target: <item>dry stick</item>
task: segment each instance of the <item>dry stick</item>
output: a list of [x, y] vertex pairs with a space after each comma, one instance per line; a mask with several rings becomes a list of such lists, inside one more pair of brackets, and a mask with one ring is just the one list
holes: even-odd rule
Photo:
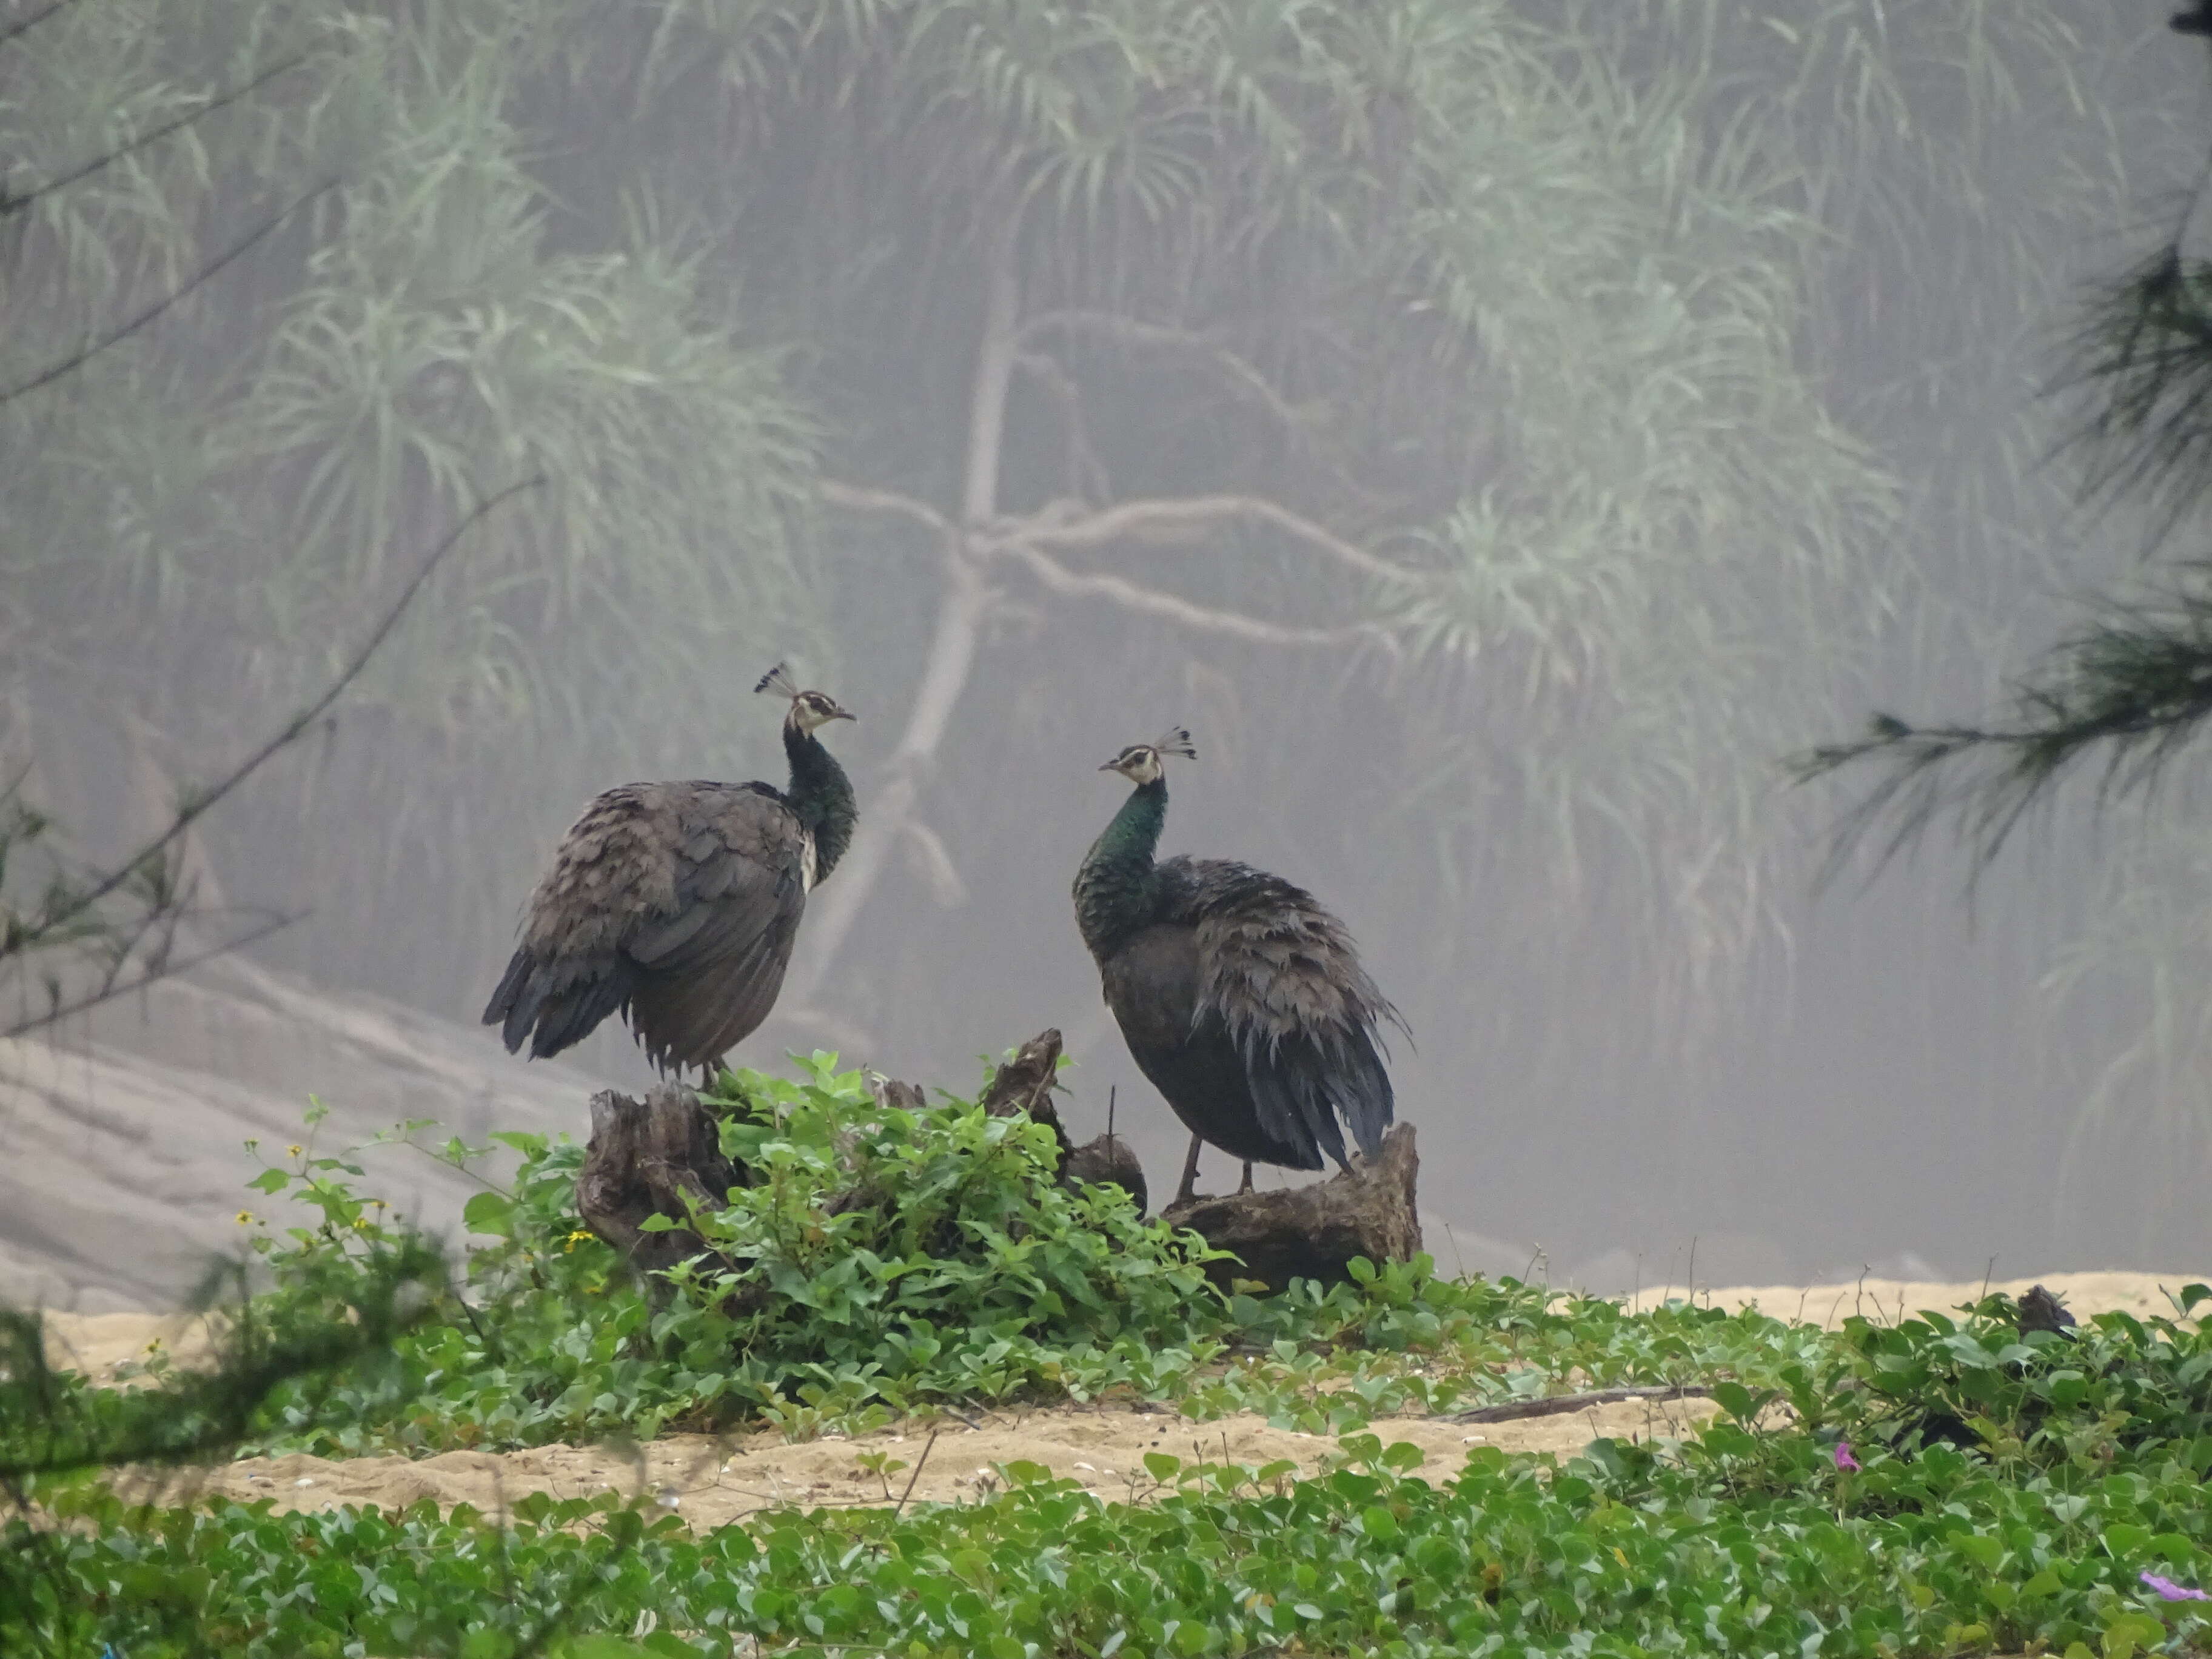
[[0, 392], [0, 404], [36, 391], [70, 373], [100, 352], [122, 341], [162, 314], [266, 237], [301, 208], [340, 184], [333, 178], [293, 201], [175, 290], [124, 325], [24, 383]]
[[0, 1040], [10, 1039], [50, 1026], [118, 997], [143, 989], [161, 980], [180, 975], [207, 962], [242, 950], [304, 918], [307, 912], [271, 916], [260, 926], [245, 934], [177, 961], [167, 961], [148, 969], [129, 982], [118, 982], [68, 1003], [52, 1006], [35, 1016], [29, 1016], [0, 1031]]
[[307, 62], [307, 53], [301, 53], [275, 65], [236, 88], [216, 96], [195, 109], [159, 126], [111, 152], [14, 198], [0, 195], [0, 217], [17, 212], [46, 195], [85, 179], [115, 161], [159, 141], [206, 115], [247, 96], [273, 79]]
[[0, 45], [5, 45], [33, 27], [62, 10], [70, 3], [70, 0], [56, 0], [53, 3], [37, 13], [10, 26], [0, 33]]
[[940, 1431], [933, 1430], [915, 1464], [905, 1489], [895, 1507], [894, 1516], [895, 1521], [902, 1511], [904, 1504], [909, 1498]]
[[1704, 1385], [1621, 1388], [1505, 1403], [1450, 1415], [1445, 1419], [1455, 1423], [1495, 1423], [1573, 1413], [1592, 1407], [1639, 1400], [1710, 1398], [1712, 1389]]
[[112, 873], [58, 911], [39, 919], [43, 927], [52, 929], [82, 914], [122, 885], [133, 870], [161, 852], [269, 758], [309, 729], [363, 671], [428, 577], [470, 528], [509, 497], [545, 483], [544, 475], [538, 474], [506, 488], [473, 508], [422, 563], [340, 674], [313, 702], [234, 768], [222, 781], [180, 809], [171, 825], [118, 866]]

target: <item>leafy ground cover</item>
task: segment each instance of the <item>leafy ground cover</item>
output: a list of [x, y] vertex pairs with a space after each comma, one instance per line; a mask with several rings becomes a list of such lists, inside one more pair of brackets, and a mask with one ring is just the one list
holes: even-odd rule
[[981, 1504], [921, 1510], [786, 1512], [700, 1537], [610, 1501], [526, 1504], [520, 1525], [496, 1529], [470, 1513], [269, 1515], [264, 1504], [135, 1516], [96, 1491], [60, 1500], [75, 1525], [53, 1536], [59, 1565], [35, 1619], [58, 1620], [66, 1602], [131, 1656], [180, 1652], [179, 1627], [231, 1654], [515, 1654], [550, 1626], [625, 1640], [581, 1652], [735, 1655], [758, 1650], [1003, 1656], [1292, 1652], [1400, 1655], [1486, 1652], [1936, 1654], [2043, 1645], [2112, 1658], [2203, 1641], [2205, 1604], [2165, 1599], [2143, 1574], [2185, 1586], [2203, 1562], [2212, 1528], [2195, 1437], [2118, 1447], [2087, 1465], [2047, 1442], [2008, 1459], [1938, 1445], [1910, 1455], [1865, 1448], [1845, 1468], [1812, 1436], [1732, 1423], [1675, 1447], [1600, 1443], [1564, 1466], [1477, 1450], [1460, 1471], [1417, 1471], [1370, 1438], [1358, 1466], [1293, 1484], [1273, 1471], [1152, 1459], [1152, 1474], [1174, 1491], [1150, 1505], [1103, 1503], [1031, 1466], [1010, 1466], [1011, 1490]]
[[[659, 1299], [639, 1287], [574, 1215], [574, 1185], [583, 1150], [562, 1138], [495, 1136], [521, 1159], [513, 1180], [480, 1193], [466, 1216], [483, 1238], [436, 1310], [343, 1400], [307, 1405], [281, 1391], [255, 1449], [346, 1453], [511, 1445], [768, 1422], [793, 1435], [864, 1431], [954, 1401], [1146, 1399], [1172, 1401], [1199, 1419], [1249, 1409], [1290, 1427], [1339, 1432], [1385, 1415], [1443, 1412], [1574, 1386], [1697, 1382], [1717, 1372], [1780, 1387], [1782, 1367], [1810, 1360], [1815, 1334], [1772, 1319], [1675, 1306], [1632, 1320], [1610, 1301], [1559, 1298], [1517, 1281], [1439, 1278], [1430, 1261], [1385, 1265], [1355, 1285], [1265, 1296], [1215, 1291], [1203, 1276], [1203, 1243], [1140, 1218], [1119, 1188], [1068, 1194], [1050, 1182], [1048, 1132], [953, 1100], [920, 1112], [880, 1108], [854, 1073], [817, 1054], [795, 1081], [741, 1072], [724, 1078], [724, 1144], [765, 1177], [694, 1222], [717, 1253]], [[256, 1178], [257, 1190], [306, 1205], [309, 1224], [272, 1230], [246, 1212], [282, 1305], [326, 1304], [335, 1274], [375, 1274], [410, 1242], [380, 1203], [355, 1192], [359, 1165], [299, 1146]], [[489, 1151], [447, 1141], [434, 1155], [481, 1170]], [[841, 1212], [832, 1200], [857, 1186], [881, 1201]]]
[[[1643, 1314], [1508, 1281], [1441, 1279], [1425, 1260], [1273, 1297], [1208, 1290], [1195, 1243], [1139, 1218], [1118, 1193], [1065, 1194], [1042, 1181], [1042, 1132], [964, 1106], [887, 1113], [821, 1057], [797, 1081], [730, 1079], [726, 1137], [765, 1177], [696, 1223], [715, 1255], [663, 1295], [639, 1290], [573, 1216], [574, 1146], [506, 1136], [520, 1170], [470, 1207], [483, 1245], [453, 1275], [354, 1186], [358, 1167], [300, 1146], [255, 1179], [260, 1193], [306, 1202], [302, 1225], [247, 1226], [275, 1288], [248, 1304], [236, 1362], [211, 1376], [149, 1363], [143, 1388], [100, 1389], [40, 1369], [21, 1341], [0, 1362], [0, 1462], [18, 1500], [0, 1558], [0, 1653], [359, 1655], [884, 1653], [910, 1655], [1655, 1653], [1942, 1654], [2047, 1650], [2083, 1659], [2212, 1650], [2212, 1340], [2189, 1316], [2212, 1292], [2189, 1285], [2169, 1318], [2105, 1312], [2069, 1331], [2022, 1331], [2006, 1298], [1887, 1325], [1852, 1318], [1837, 1332], [1678, 1304]], [[984, 1401], [1153, 1397], [1199, 1420], [1242, 1408], [1316, 1429], [1622, 1382], [1709, 1387], [1723, 1412], [1683, 1440], [1598, 1442], [1567, 1462], [1475, 1449], [1462, 1467], [1420, 1466], [1419, 1450], [1354, 1435], [1327, 1474], [1148, 1456], [1146, 1502], [1109, 1502], [1020, 1461], [1004, 1467], [1005, 1491], [963, 1505], [780, 1512], [697, 1534], [649, 1502], [524, 1500], [507, 1527], [469, 1510], [276, 1514], [266, 1502], [132, 1510], [97, 1480], [101, 1462], [232, 1447], [348, 1451], [514, 1444], [754, 1421], [801, 1436]], [[857, 1175], [895, 1200], [863, 1213], [823, 1201]], [[483, 1150], [447, 1144], [440, 1155], [477, 1168]]]

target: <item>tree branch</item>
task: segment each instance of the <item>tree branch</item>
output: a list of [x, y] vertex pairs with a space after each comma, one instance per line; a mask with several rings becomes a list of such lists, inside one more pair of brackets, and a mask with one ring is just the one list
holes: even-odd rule
[[48, 933], [89, 911], [185, 835], [191, 826], [279, 750], [306, 732], [362, 673], [430, 575], [470, 528], [507, 499], [545, 483], [542, 473], [505, 488], [472, 509], [422, 562], [340, 673], [312, 703], [298, 713], [216, 784], [180, 806], [169, 825], [100, 880], [37, 920], [40, 933]]
[[1173, 499], [1150, 499], [1127, 502], [1071, 523], [1019, 520], [993, 526], [992, 550], [1023, 546], [1034, 550], [1087, 550], [1124, 540], [1164, 542], [1188, 539], [1213, 527], [1242, 520], [1268, 525], [1328, 556], [1364, 579], [1402, 585], [1415, 580], [1413, 573], [1356, 546], [1311, 520], [1265, 498], [1229, 495]]
[[[307, 912], [272, 915], [247, 932], [177, 961], [163, 958], [157, 963], [149, 963], [137, 975], [127, 980], [115, 979], [66, 1003], [58, 1003], [36, 1016], [27, 1016], [0, 1031], [0, 1039], [14, 1039], [60, 1024], [63, 1020], [213, 960], [240, 951], [302, 919]], [[180, 923], [188, 918], [180, 915], [174, 919]]]
[[921, 500], [901, 493], [844, 483], [836, 480], [823, 479], [817, 485], [822, 499], [827, 503], [850, 510], [903, 516], [916, 521], [940, 538], [948, 538], [953, 533], [951, 521], [941, 513]]
[[21, 385], [0, 392], [0, 404], [36, 391], [72, 371], [95, 355], [125, 339], [160, 316], [262, 240], [301, 207], [331, 189], [341, 181], [333, 178], [295, 200], [169, 295], [110, 333], [90, 343], [72, 356]]
[[1140, 348], [1194, 354], [1213, 368], [1234, 392], [1261, 405], [1285, 429], [1295, 432], [1307, 424], [1306, 419], [1255, 365], [1207, 332], [1139, 321], [1114, 313], [1065, 308], [1040, 313], [1024, 327], [1024, 343], [1053, 331], [1090, 333]]
[[992, 550], [1020, 562], [1047, 587], [1066, 596], [1106, 599], [1127, 609], [1161, 618], [1193, 629], [1260, 644], [1305, 647], [1337, 647], [1365, 640], [1389, 644], [1389, 636], [1370, 624], [1331, 629], [1293, 628], [1206, 606], [1111, 575], [1072, 573], [1046, 555], [1021, 542], [995, 543]]

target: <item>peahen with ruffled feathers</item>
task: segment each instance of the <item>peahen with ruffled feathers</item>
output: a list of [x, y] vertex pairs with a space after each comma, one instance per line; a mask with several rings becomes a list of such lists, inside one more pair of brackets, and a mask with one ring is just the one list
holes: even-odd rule
[[754, 690], [790, 698], [781, 734], [789, 766], [788, 787], [696, 781], [625, 785], [595, 797], [568, 833], [528, 904], [519, 946], [482, 1018], [500, 1026], [510, 1052], [529, 1041], [532, 1059], [559, 1054], [619, 1011], [659, 1071], [719, 1071], [725, 1054], [765, 1020], [779, 992], [809, 891], [832, 871], [850, 842], [857, 814], [848, 776], [814, 733], [831, 720], [855, 719], [824, 692], [799, 690], [780, 663]]
[[1348, 931], [1308, 893], [1281, 878], [1237, 862], [1179, 857], [1155, 861], [1167, 805], [1164, 757], [1196, 757], [1188, 732], [1178, 728], [1153, 743], [1131, 745], [1100, 769], [1124, 775], [1136, 787], [1083, 860], [1073, 889], [1081, 935], [1101, 970], [1103, 994], [1137, 1064], [1194, 1137], [1175, 1203], [1192, 1198], [1201, 1146], [1210, 1144], [1243, 1161], [1243, 1191], [1258, 1161], [1308, 1171], [1324, 1168], [1323, 1155], [1348, 1168], [1344, 1127], [1364, 1156], [1373, 1156], [1394, 1116], [1394, 1097], [1378, 1035], [1382, 1023], [1405, 1024], [1361, 966]]

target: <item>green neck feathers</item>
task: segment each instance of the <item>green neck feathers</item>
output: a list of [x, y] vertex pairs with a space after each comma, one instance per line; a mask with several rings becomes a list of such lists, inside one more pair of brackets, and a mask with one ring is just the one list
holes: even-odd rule
[[1109, 954], [1131, 933], [1151, 920], [1155, 850], [1164, 822], [1168, 797], [1164, 780], [1137, 787], [1091, 847], [1078, 872], [1073, 889], [1079, 923], [1086, 945], [1096, 958]]
[[844, 770], [813, 734], [803, 730], [795, 719], [787, 719], [782, 733], [791, 774], [785, 800], [815, 839], [817, 884], [827, 878], [848, 847], [857, 816], [854, 791]]

